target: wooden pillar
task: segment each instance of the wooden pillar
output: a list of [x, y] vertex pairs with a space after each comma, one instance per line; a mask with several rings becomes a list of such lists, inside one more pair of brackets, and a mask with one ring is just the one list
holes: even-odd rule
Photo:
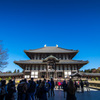
[[71, 69], [70, 67], [71, 71], [71, 76], [72, 74], [72, 65], [70, 65]]
[[46, 73], [48, 79], [48, 63], [47, 66], [46, 71], [47, 69]]
[[66, 66], [62, 65], [63, 69], [63, 79], [64, 77], [64, 67]]
[[77, 66], [77, 71], [79, 74], [79, 67], [78, 69], [79, 63]]
[[57, 78], [56, 66], [56, 63], [55, 65], [55, 77], [53, 78]]
[[26, 65], [23, 65], [24, 69], [23, 70], [23, 75], [24, 73], [23, 78], [25, 78], [25, 73]]
[[42, 78], [40, 76], [40, 64], [38, 67], [38, 78]]

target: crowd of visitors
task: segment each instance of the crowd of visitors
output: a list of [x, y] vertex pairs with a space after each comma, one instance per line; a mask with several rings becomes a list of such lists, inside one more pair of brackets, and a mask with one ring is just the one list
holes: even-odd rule
[[0, 100], [47, 100], [47, 98], [49, 98], [51, 96], [55, 96], [54, 89], [54, 88], [58, 89], [56, 88], [61, 89], [59, 88], [63, 89], [64, 92], [64, 99], [66, 94], [65, 93], [67, 93], [67, 95], [66, 99], [69, 100], [76, 100], [75, 92], [76, 92], [79, 87], [81, 87], [81, 92], [84, 92], [84, 84], [85, 84], [87, 88], [87, 91], [89, 91], [89, 87], [88, 89], [89, 84], [88, 81], [85, 81], [83, 84], [83, 81], [82, 80], [78, 81], [74, 81], [74, 82], [70, 79], [69, 81], [65, 81], [65, 80], [61, 82], [59, 81], [54, 82], [54, 81], [51, 77], [51, 80], [45, 80], [47, 79], [36, 81], [36, 83], [32, 77], [30, 81], [29, 79], [28, 83], [26, 79], [21, 80], [19, 84], [16, 87], [15, 82], [15, 80], [11, 81], [13, 80], [9, 80], [8, 84], [7, 85], [5, 80], [2, 80], [0, 83]]

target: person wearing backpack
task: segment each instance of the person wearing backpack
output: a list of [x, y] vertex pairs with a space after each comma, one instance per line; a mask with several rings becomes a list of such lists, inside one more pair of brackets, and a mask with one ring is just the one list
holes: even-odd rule
[[18, 100], [25, 100], [26, 98], [27, 85], [24, 80], [21, 80], [20, 83], [19, 83], [17, 88], [18, 92]]
[[9, 86], [7, 86], [7, 89], [8, 93], [5, 100], [13, 100], [17, 99], [16, 95], [16, 91], [15, 84], [14, 85], [12, 80], [10, 84], [9, 82]]
[[46, 88], [44, 80], [40, 85], [38, 89], [37, 98], [38, 96], [39, 100], [47, 100], [47, 96], [48, 88]]
[[51, 85], [51, 83], [49, 79], [47, 83], [48, 93], [48, 97], [50, 97]]
[[65, 79], [63, 82], [63, 86], [64, 96], [65, 99], [65, 93], [67, 90], [67, 85]]
[[84, 92], [84, 84], [82, 80], [80, 78], [80, 80], [81, 92]]
[[7, 92], [7, 88], [6, 81], [4, 80], [1, 81], [0, 94], [0, 100], [4, 100], [6, 98]]
[[34, 96], [36, 88], [36, 84], [33, 80], [33, 78], [31, 78], [31, 80], [29, 84], [30, 84], [29, 88], [28, 89], [28, 100], [34, 100]]
[[54, 89], [55, 86], [54, 83], [53, 79], [51, 77], [51, 97], [53, 93], [53, 96], [55, 96]]
[[72, 80], [70, 78], [69, 83], [67, 87], [67, 95], [66, 100], [77, 100], [76, 95], [75, 97], [76, 89]]

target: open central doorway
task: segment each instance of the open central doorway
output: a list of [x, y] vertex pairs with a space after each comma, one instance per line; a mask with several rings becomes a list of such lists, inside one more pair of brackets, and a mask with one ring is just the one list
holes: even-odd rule
[[53, 78], [54, 76], [54, 72], [49, 72], [49, 78]]

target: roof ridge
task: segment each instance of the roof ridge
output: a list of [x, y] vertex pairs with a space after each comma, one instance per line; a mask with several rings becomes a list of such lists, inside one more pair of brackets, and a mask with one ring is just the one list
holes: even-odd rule
[[41, 47], [41, 48], [34, 49], [24, 50], [25, 51], [29, 51], [30, 50], [31, 51], [41, 49], [45, 47]]
[[66, 50], [77, 51], [79, 50], [67, 49], [60, 47], [56, 47], [58, 48]]
[[45, 46], [47, 47], [43, 47], [35, 49], [24, 50], [24, 52], [28, 51], [32, 51], [39, 50], [43, 48], [54, 47], [52, 48], [57, 48], [65, 50], [74, 51], [79, 51], [79, 50], [67, 49], [61, 47], [49, 46]]

